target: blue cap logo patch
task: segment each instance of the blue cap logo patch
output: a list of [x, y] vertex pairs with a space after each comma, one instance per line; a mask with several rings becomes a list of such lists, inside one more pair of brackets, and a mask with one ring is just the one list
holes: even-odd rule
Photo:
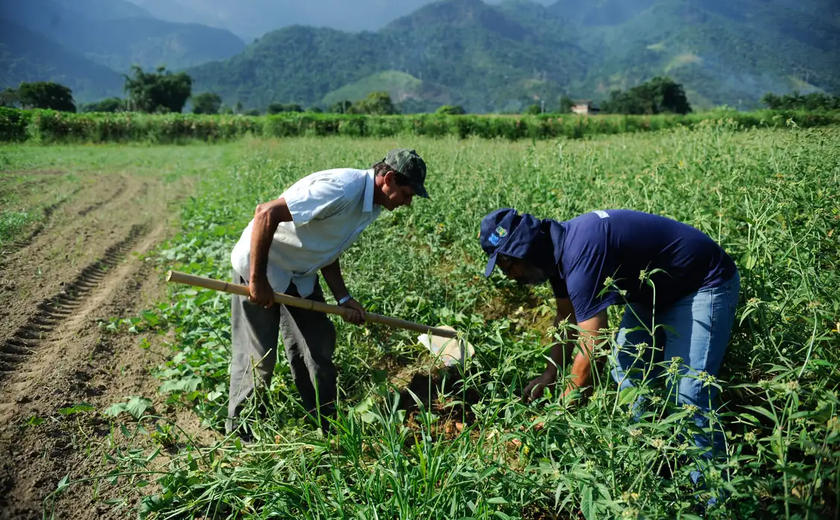
[[501, 239], [507, 235], [507, 231], [503, 226], [498, 226], [495, 230], [493, 234], [488, 237], [489, 242], [494, 246], [496, 246], [500, 243]]

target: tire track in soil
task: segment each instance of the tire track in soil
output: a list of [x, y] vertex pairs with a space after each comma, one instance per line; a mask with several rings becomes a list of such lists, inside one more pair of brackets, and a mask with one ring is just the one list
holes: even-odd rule
[[[86, 187], [83, 186], [76, 186], [66, 195], [59, 200], [43, 208], [44, 215], [42, 219], [30, 233], [27, 237], [10, 243], [3, 251], [0, 251], [0, 269], [17, 254], [22, 250], [30, 246], [40, 234], [52, 224], [52, 218], [55, 212], [74, 199], [76, 195]], [[126, 188], [126, 179], [121, 177], [115, 177], [120, 180], [117, 190], [107, 198], [99, 200], [78, 211], [76, 216], [83, 217], [92, 212], [113, 201], [125, 192]], [[67, 175], [62, 172], [47, 172], [42, 175]]]
[[[99, 201], [83, 209], [78, 212], [78, 216], [84, 217], [89, 213], [98, 209], [104, 205], [112, 201], [121, 195], [125, 190], [125, 185], [123, 184], [118, 188], [116, 192], [112, 194], [109, 198]], [[138, 198], [143, 196], [146, 192], [142, 190], [142, 194], [138, 194]], [[144, 184], [144, 188], [148, 186]]]
[[[78, 449], [76, 435], [78, 426], [62, 426], [53, 419], [45, 419], [53, 423], [42, 432], [28, 432], [13, 423], [22, 424], [28, 415], [43, 417], [61, 406], [70, 406], [83, 400], [96, 403], [98, 396], [107, 402], [115, 399], [107, 390], [108, 384], [116, 387], [154, 384], [147, 367], [135, 367], [147, 376], [143, 381], [120, 382], [119, 373], [106, 375], [104, 366], [121, 358], [127, 364], [136, 361], [137, 349], [117, 348], [92, 323], [104, 307], [125, 307], [139, 285], [158, 283], [145, 265], [125, 254], [135, 251], [142, 253], [151, 250], [165, 236], [166, 226], [163, 222], [150, 231], [149, 223], [134, 225], [124, 239], [108, 248], [102, 258], [85, 268], [66, 290], [40, 303], [37, 314], [0, 348], [0, 358], [7, 364], [3, 367], [5, 378], [0, 378], [0, 424], [13, 425], [0, 433], [7, 447], [0, 444], [0, 519], [16, 519], [41, 518], [44, 497], [53, 490], [62, 476], [95, 464]], [[74, 512], [56, 510], [56, 518], [100, 518], [111, 510], [97, 503], [93, 512], [81, 506]], [[109, 432], [107, 422], [95, 417], [89, 424], [94, 437], [105, 438]], [[13, 446], [30, 436], [40, 437], [34, 444], [34, 449], [25, 449], [16, 457]], [[121, 388], [116, 391], [122, 399], [128, 390]], [[154, 392], [154, 385], [138, 393]], [[137, 338], [127, 338], [131, 345]], [[102, 464], [101, 457], [93, 459]]]
[[[74, 480], [106, 473], [114, 467], [105, 457], [113, 452], [112, 439], [121, 443], [119, 430], [112, 432], [110, 421], [101, 416], [101, 410], [134, 394], [152, 398], [158, 411], [198, 438], [208, 434], [191, 415], [168, 410], [164, 399], [155, 393], [159, 383], [151, 372], [171, 354], [170, 348], [151, 332], [147, 337], [149, 348], [139, 349], [137, 335], [108, 333], [97, 324], [110, 318], [136, 316], [140, 310], [151, 308], [164, 297], [162, 280], [152, 264], [135, 258], [130, 252], [146, 253], [169, 236], [176, 204], [195, 186], [189, 177], [168, 185], [159, 179], [122, 174], [105, 178], [100, 175], [81, 175], [86, 189], [55, 212], [38, 237], [0, 266], [0, 321], [8, 328], [0, 333], [0, 519], [24, 520], [48, 517], [88, 520], [123, 518], [132, 513], [100, 502], [104, 493], [129, 498], [130, 504], [155, 486], [141, 490], [93, 483], [72, 486], [60, 497], [53, 511], [43, 511], [44, 501], [65, 474]], [[83, 402], [90, 403], [96, 411], [64, 416], [60, 410]], [[38, 418], [39, 424], [28, 424], [30, 418]], [[77, 214], [94, 205], [83, 217]]]
[[[138, 220], [138, 212], [134, 208], [148, 191], [149, 183], [124, 175], [113, 175], [104, 182], [100, 181], [101, 176], [85, 176], [81, 186], [76, 186], [50, 213], [50, 219], [40, 224], [29, 238], [21, 242], [20, 247], [0, 258], [0, 320], [8, 322], [6, 328], [0, 330], [0, 343], [26, 322], [20, 318], [39, 312], [33, 304], [62, 290], [69, 274], [65, 266], [71, 262], [95, 263], [96, 255], [104, 254], [110, 235], [121, 233]], [[11, 294], [23, 290], [25, 298], [12, 298]], [[2, 294], [3, 284], [10, 293]], [[145, 219], [153, 219], [156, 215], [150, 214]]]
[[[111, 246], [106, 250], [101, 259], [85, 267], [79, 274], [75, 280], [65, 285], [62, 291], [38, 304], [38, 311], [8, 339], [0, 347], [0, 381], [7, 375], [16, 371], [19, 365], [23, 364], [36, 349], [44, 338], [82, 307], [90, 293], [97, 288], [112, 268], [116, 266], [132, 246], [148, 229], [148, 224], [134, 225], [125, 239]], [[3, 411], [11, 405], [0, 401], [0, 422], [7, 419]]]

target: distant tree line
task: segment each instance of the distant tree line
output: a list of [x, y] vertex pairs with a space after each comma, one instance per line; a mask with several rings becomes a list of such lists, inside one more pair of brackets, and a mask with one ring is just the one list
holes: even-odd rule
[[330, 106], [328, 110], [330, 113], [349, 114], [390, 115], [400, 114], [400, 111], [391, 98], [388, 92], [381, 91], [369, 93], [366, 98], [355, 102], [351, 102], [346, 100], [337, 102]]
[[779, 95], [771, 93], [767, 93], [761, 98], [761, 102], [771, 110], [794, 110], [817, 111], [840, 110], [840, 96], [838, 96], [822, 93], [811, 93], [803, 95], [798, 92], [785, 95]]
[[98, 102], [81, 105], [81, 112], [95, 112], [110, 113], [126, 111], [127, 110], [126, 101], [120, 98], [113, 97], [109, 98], [106, 98]]
[[158, 67], [155, 72], [148, 73], [143, 71], [140, 66], [132, 66], [133, 76], [125, 76], [126, 105], [129, 110], [147, 113], [171, 113], [181, 112], [191, 94], [192, 78], [184, 72], [176, 73], [166, 71], [165, 67]]
[[0, 95], [0, 106], [13, 107], [18, 106], [25, 109], [50, 109], [69, 112], [76, 112], [76, 108], [71, 91], [68, 87], [52, 82], [34, 82], [28, 83], [24, 82], [16, 89], [6, 88]]
[[681, 84], [677, 83], [668, 77], [656, 77], [647, 82], [623, 92], [619, 90], [611, 92], [608, 99], [601, 104], [601, 111], [606, 113], [647, 115], [667, 113], [680, 114], [689, 114], [692, 110]]
[[458, 105], [443, 105], [437, 109], [435, 113], [441, 115], [466, 115], [464, 108]]
[[[610, 114], [644, 115], [667, 114], [689, 114], [692, 110], [682, 85], [667, 77], [656, 77], [649, 81], [625, 91], [615, 90], [606, 98], [595, 111]], [[560, 114], [568, 114], [573, 112], [573, 108], [576, 104], [574, 100], [567, 95], [561, 95], [556, 104], [549, 105], [545, 103], [531, 104], [523, 109], [522, 114], [535, 115], [543, 113]]]
[[[144, 72], [141, 67], [134, 66], [131, 75], [125, 75], [125, 99], [113, 97], [80, 106], [80, 112], [115, 112], [128, 111], [150, 113], [181, 113], [189, 100], [194, 114], [230, 114], [261, 115], [262, 111], [256, 108], [244, 109], [240, 101], [228, 107], [217, 93], [209, 92], [193, 94], [191, 77], [184, 72], [173, 73], [161, 67], [151, 72]], [[616, 90], [601, 104], [600, 111], [604, 113], [648, 115], [668, 113], [686, 114], [692, 111], [682, 85], [667, 77], [658, 77], [624, 92]], [[20, 83], [17, 89], [8, 88], [0, 93], [0, 106], [47, 109], [76, 113], [77, 109], [70, 89], [54, 82]], [[324, 110], [318, 107], [303, 108], [300, 104], [271, 102], [263, 111], [269, 115], [284, 113], [321, 112], [344, 114], [390, 115], [401, 113], [399, 105], [395, 104], [387, 91], [369, 93], [364, 99], [355, 101], [343, 100], [332, 104]], [[803, 94], [795, 93], [783, 95], [768, 93], [760, 101], [772, 110], [804, 110], [811, 111], [840, 110], [840, 96], [818, 93]], [[545, 104], [534, 104], [524, 107], [523, 114], [570, 113], [575, 101], [564, 94], [558, 103], [547, 109]], [[435, 111], [442, 115], [461, 115], [466, 113], [462, 106], [445, 104]]]
[[[124, 88], [126, 95], [124, 99], [112, 97], [80, 106], [78, 111], [111, 113], [124, 111], [150, 113], [181, 113], [189, 100], [194, 114], [229, 114], [258, 115], [262, 113], [258, 108], [244, 109], [239, 101], [233, 106], [226, 106], [218, 94], [211, 92], [192, 94], [192, 78], [184, 72], [172, 73], [161, 67], [152, 72], [146, 72], [136, 65], [132, 70], [132, 75], [126, 75]], [[16, 89], [8, 88], [0, 93], [0, 106], [47, 109], [71, 112], [77, 111], [70, 89], [60, 84], [49, 82], [23, 83]], [[343, 101], [334, 104], [328, 108], [327, 112], [347, 114], [390, 115], [401, 113], [387, 92], [373, 92], [363, 99], [355, 102]], [[267, 106], [264, 113], [273, 114], [293, 112], [324, 112], [320, 107], [304, 108], [298, 103], [273, 103]], [[465, 113], [461, 107], [444, 106], [439, 113]]]
[[[189, 100], [192, 106], [192, 112], [198, 114], [230, 114], [261, 115], [261, 110], [254, 108], [244, 110], [240, 102], [227, 107], [219, 95], [212, 92], [192, 94], [192, 80], [186, 72], [172, 73], [161, 67], [152, 72], [146, 72], [135, 65], [131, 76], [125, 75], [125, 99], [113, 97], [80, 106], [81, 112], [112, 112], [129, 111], [149, 113], [182, 112]], [[625, 92], [613, 91], [602, 107], [603, 112], [630, 114], [689, 113], [691, 109], [681, 86], [668, 78], [657, 78]], [[371, 92], [363, 99], [355, 101], [343, 100], [334, 103], [324, 110], [318, 107], [303, 108], [300, 104], [271, 102], [263, 111], [270, 115], [284, 113], [323, 112], [345, 114], [390, 115], [402, 113], [399, 106], [393, 102], [387, 91]], [[16, 91], [9, 89], [0, 94], [0, 104], [8, 106], [20, 105], [25, 108], [48, 108], [56, 110], [76, 111], [69, 88], [53, 83], [43, 82], [23, 85]], [[542, 104], [532, 104], [523, 110], [524, 114], [557, 113], [570, 113], [574, 102], [566, 95], [559, 97], [559, 104], [548, 109]], [[462, 106], [445, 104], [435, 111], [442, 115], [461, 115], [466, 113]]]
[[[132, 76], [124, 76], [125, 80], [124, 88], [127, 98], [107, 98], [95, 103], [80, 106], [82, 112], [108, 112], [129, 111], [153, 113], [181, 112], [191, 95], [192, 79], [185, 72], [173, 73], [166, 71], [164, 67], [160, 67], [153, 72], [144, 72], [141, 67], [134, 66]], [[51, 82], [23, 82], [15, 89], [7, 88], [0, 95], [0, 106], [18, 107], [26, 109], [36, 108], [70, 112], [76, 112], [77, 108], [70, 89], [66, 86]]]

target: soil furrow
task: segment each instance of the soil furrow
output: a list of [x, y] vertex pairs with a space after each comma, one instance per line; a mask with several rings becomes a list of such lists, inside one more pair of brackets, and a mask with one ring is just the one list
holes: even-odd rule
[[[106, 177], [101, 176], [83, 176], [66, 201], [52, 213], [51, 219], [42, 224], [42, 230], [26, 245], [0, 261], [0, 318], [7, 326], [0, 329], [0, 344], [26, 323], [31, 316], [40, 312], [35, 306], [39, 302], [57, 303], [72, 306], [72, 291], [91, 290], [102, 280], [103, 272], [95, 266], [97, 261], [113, 262], [115, 252], [107, 248], [131, 231], [131, 226], [137, 224], [139, 220], [150, 221], [160, 217], [155, 211], [144, 207], [149, 201], [149, 184], [129, 176], [117, 175]], [[77, 278], [79, 265], [87, 265], [88, 269], [82, 272], [84, 278]], [[65, 284], [69, 279], [73, 279], [75, 286]], [[64, 313], [67, 309], [59, 309], [54, 315]], [[148, 194], [144, 198], [139, 195], [144, 191]]]
[[[133, 394], [154, 397], [157, 384], [150, 371], [162, 361], [165, 350], [152, 335], [148, 337], [150, 348], [138, 349], [136, 335], [114, 334], [99, 325], [104, 320], [134, 316], [161, 299], [161, 278], [150, 264], [128, 253], [146, 253], [168, 237], [173, 201], [183, 196], [191, 181], [165, 184], [161, 179], [135, 176], [130, 173], [88, 174], [81, 172], [37, 185], [39, 190], [53, 187], [56, 193], [14, 192], [18, 201], [30, 196], [34, 208], [46, 197], [62, 202], [48, 209], [36, 232], [17, 241], [23, 246], [0, 260], [0, 462], [0, 519], [42, 518], [45, 499], [65, 474], [74, 479], [107, 473], [112, 467], [106, 456], [111, 454], [111, 426], [101, 411]], [[101, 503], [93, 484], [71, 486], [54, 509], [55, 518], [89, 519], [124, 518], [126, 512]], [[95, 410], [69, 416], [60, 410], [86, 402]]]
[[[114, 267], [130, 248], [149, 227], [145, 225], [134, 225], [124, 239], [108, 248], [102, 258], [82, 270], [76, 280], [64, 286], [63, 292], [45, 300], [39, 306], [39, 311], [31, 317], [27, 323], [22, 326], [10, 338], [0, 345], [0, 351], [5, 352], [13, 348], [16, 342], [23, 340], [38, 343], [61, 322], [55, 319], [57, 311], [75, 308], [82, 304], [83, 300], [97, 286], [83, 283], [100, 274], [104, 277], [107, 270]], [[24, 361], [24, 356], [4, 356], [5, 366], [11, 363]]]
[[85, 216], [89, 213], [97, 209], [119, 197], [125, 190], [125, 186], [121, 185], [108, 199], [102, 200], [95, 203], [79, 211], [78, 214], [80, 216]]

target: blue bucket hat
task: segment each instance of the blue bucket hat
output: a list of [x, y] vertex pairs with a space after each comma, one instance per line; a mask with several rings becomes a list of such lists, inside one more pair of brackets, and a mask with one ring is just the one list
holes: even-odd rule
[[494, 268], [499, 254], [519, 259], [527, 260], [541, 267], [548, 269], [556, 266], [554, 259], [553, 247], [549, 236], [544, 228], [543, 222], [529, 214], [520, 214], [513, 208], [502, 208], [492, 212], [482, 219], [479, 236], [481, 247], [490, 256], [485, 271], [485, 277], [490, 277]]
[[485, 277], [489, 277], [495, 266], [498, 254], [509, 241], [513, 231], [518, 223], [519, 218], [516, 210], [509, 208], [504, 208], [492, 212], [482, 219], [479, 236], [482, 249], [490, 256], [485, 271]]

